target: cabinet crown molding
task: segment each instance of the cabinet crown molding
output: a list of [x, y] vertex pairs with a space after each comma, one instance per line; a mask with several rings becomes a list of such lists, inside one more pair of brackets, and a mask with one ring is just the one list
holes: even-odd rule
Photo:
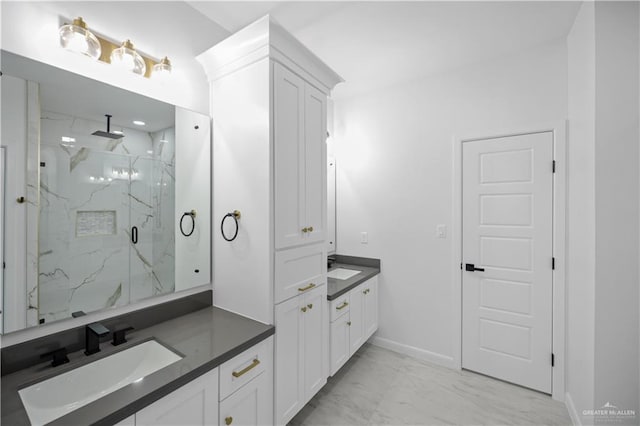
[[207, 50], [196, 57], [203, 67], [210, 82], [218, 79], [266, 57], [282, 64], [301, 76], [327, 95], [339, 83], [344, 82], [343, 78], [334, 71], [303, 44], [272, 19], [271, 15], [266, 15]]

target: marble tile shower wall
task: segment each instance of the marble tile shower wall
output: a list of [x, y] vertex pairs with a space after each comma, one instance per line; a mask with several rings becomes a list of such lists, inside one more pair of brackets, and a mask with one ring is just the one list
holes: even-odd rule
[[[38, 321], [48, 322], [69, 317], [76, 311], [88, 312], [113, 306], [122, 306], [136, 300], [174, 291], [174, 204], [175, 136], [174, 127], [150, 133], [135, 129], [114, 127], [126, 135], [120, 139], [109, 139], [90, 135], [96, 130], [103, 130], [105, 124], [49, 111], [41, 111], [40, 166], [40, 194], [38, 288]], [[138, 243], [132, 244], [131, 230], [134, 225], [138, 228]]]

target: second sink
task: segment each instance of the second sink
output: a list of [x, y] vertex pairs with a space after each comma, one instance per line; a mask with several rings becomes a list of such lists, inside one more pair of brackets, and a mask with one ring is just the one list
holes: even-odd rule
[[350, 278], [360, 273], [362, 271], [348, 269], [344, 268], [337, 268], [327, 273], [327, 277], [336, 279], [345, 280]]

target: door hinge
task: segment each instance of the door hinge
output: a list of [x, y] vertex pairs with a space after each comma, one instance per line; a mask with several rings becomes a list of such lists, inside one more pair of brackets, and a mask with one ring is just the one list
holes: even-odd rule
[[552, 352], [551, 357], [551, 366], [554, 367], [555, 365], [555, 356]]
[[552, 173], [555, 173], [556, 171], [556, 160], [553, 160], [552, 163]]
[[552, 257], [552, 270], [555, 270], [555, 257]]

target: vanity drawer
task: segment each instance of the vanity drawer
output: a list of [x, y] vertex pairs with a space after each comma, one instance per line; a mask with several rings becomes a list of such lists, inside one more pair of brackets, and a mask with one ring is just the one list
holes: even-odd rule
[[238, 355], [220, 366], [219, 390], [220, 388], [219, 400], [222, 401], [241, 387], [265, 371], [272, 369], [273, 355], [273, 336], [269, 338]]
[[338, 298], [331, 301], [330, 304], [330, 322], [333, 322], [344, 314], [350, 311], [350, 292], [344, 294]]
[[275, 253], [275, 302], [276, 304], [321, 285], [326, 282], [326, 249], [323, 244], [317, 244], [310, 246], [302, 247], [280, 251]]

